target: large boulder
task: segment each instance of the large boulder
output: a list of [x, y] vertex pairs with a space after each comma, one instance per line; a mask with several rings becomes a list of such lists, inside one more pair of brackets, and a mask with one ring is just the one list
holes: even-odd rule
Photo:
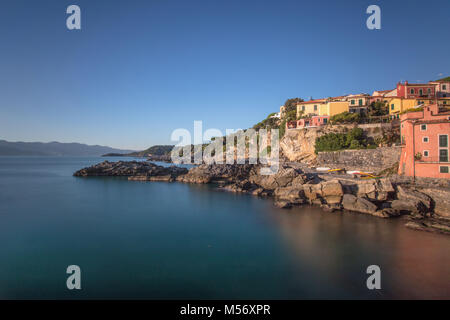
[[418, 215], [416, 214], [422, 215], [426, 214], [429, 210], [423, 203], [423, 202], [417, 199], [399, 199], [401, 200], [396, 200], [392, 201], [391, 206], [391, 208], [396, 210], [403, 214], [409, 214]]
[[253, 172], [255, 173], [248, 178], [250, 182], [259, 186], [267, 190], [275, 190], [275, 189], [292, 185], [293, 181], [297, 186], [304, 182], [306, 178], [301, 170], [293, 168], [287, 165], [281, 165], [277, 173], [272, 175], [262, 175], [258, 172]]
[[333, 180], [329, 181], [324, 181], [320, 183], [316, 184], [307, 184], [303, 185], [304, 194], [310, 203], [321, 203], [325, 202], [329, 204], [337, 204], [341, 202], [344, 192], [342, 186], [338, 180]]
[[368, 214], [372, 214], [376, 212], [377, 210], [377, 206], [368, 200], [363, 198], [359, 198], [353, 195], [349, 194], [344, 194], [342, 202], [344, 209], [351, 211], [359, 212]]
[[397, 187], [397, 198], [400, 200], [412, 200], [416, 202], [421, 202], [426, 209], [426, 212], [430, 210], [432, 205], [432, 201], [430, 197], [427, 195], [421, 192], [406, 187], [398, 186]]
[[434, 214], [446, 218], [450, 219], [450, 189], [446, 188], [425, 188], [420, 190], [421, 192], [431, 198], [434, 206]]
[[276, 199], [300, 203], [304, 203], [304, 192], [302, 188], [292, 187], [283, 187], [275, 189], [274, 194]]
[[321, 195], [325, 200], [328, 204], [335, 204], [340, 203], [344, 194], [342, 186], [338, 180], [331, 180], [333, 181], [322, 182], [321, 185]]
[[376, 201], [385, 201], [393, 197], [395, 193], [395, 189], [394, 189], [390, 180], [388, 179], [381, 179], [377, 180], [367, 180], [345, 181], [344, 189], [345, 193], [355, 194], [358, 197], [365, 198]]

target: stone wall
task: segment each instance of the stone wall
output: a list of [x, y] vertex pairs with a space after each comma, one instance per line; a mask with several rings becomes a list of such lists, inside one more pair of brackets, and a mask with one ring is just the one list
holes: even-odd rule
[[332, 152], [319, 152], [317, 159], [319, 166], [335, 168], [344, 168], [348, 170], [356, 170], [379, 171], [393, 166], [394, 164], [399, 162], [401, 148], [397, 147], [382, 147], [377, 149], [357, 150], [347, 150]]

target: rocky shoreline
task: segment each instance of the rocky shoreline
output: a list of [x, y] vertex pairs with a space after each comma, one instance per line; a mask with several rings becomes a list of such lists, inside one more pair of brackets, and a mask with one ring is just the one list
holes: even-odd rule
[[308, 204], [322, 207], [325, 211], [334, 212], [340, 212], [344, 210], [367, 214], [381, 218], [396, 218], [401, 216], [407, 220], [406, 226], [413, 229], [445, 234], [450, 235], [450, 189], [444, 186], [425, 184], [412, 184], [410, 180], [393, 177], [366, 180], [356, 179], [346, 175], [320, 174], [299, 163], [282, 163], [277, 173], [273, 175], [259, 175], [260, 165], [201, 165], [194, 167], [189, 170], [175, 166], [165, 167], [148, 162], [128, 161], [113, 162], [105, 161], [96, 165], [82, 169], [73, 174], [78, 177], [101, 176], [120, 176], [136, 181], [160, 181], [205, 184], [211, 183], [216, 184], [219, 188], [227, 191], [245, 193], [263, 197], [274, 197], [276, 207], [287, 208]]

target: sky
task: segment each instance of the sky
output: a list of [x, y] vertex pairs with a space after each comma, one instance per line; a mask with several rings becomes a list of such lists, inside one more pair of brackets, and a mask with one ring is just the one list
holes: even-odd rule
[[[289, 98], [318, 98], [379, 90], [393, 89], [398, 81], [420, 82], [438, 79], [450, 75], [449, 0], [439, 0], [301, 1], [275, 0], [122, 0], [112, 1], [90, 0], [27, 0], [1, 0], [0, 8], [0, 139], [11, 141], [76, 142], [139, 150], [158, 144], [176, 144], [170, 140], [172, 131], [183, 127], [193, 132], [194, 120], [203, 121], [203, 130], [214, 128], [221, 130], [251, 127], [279, 108]], [[66, 26], [66, 8], [74, 3], [81, 8], [81, 30], [68, 30]], [[381, 8], [381, 30], [368, 30], [366, 8], [374, 3]]]

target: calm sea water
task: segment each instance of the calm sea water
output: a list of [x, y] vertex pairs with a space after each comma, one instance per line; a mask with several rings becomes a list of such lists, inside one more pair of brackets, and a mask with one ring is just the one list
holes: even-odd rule
[[[0, 299], [100, 298], [279, 299], [330, 298], [450, 298], [450, 237], [409, 230], [398, 220], [390, 221], [357, 214], [327, 213], [312, 207], [284, 210], [273, 207], [272, 201], [214, 190], [211, 186], [158, 182], [134, 182], [119, 178], [74, 178], [72, 172], [106, 159], [100, 158], [0, 157]], [[66, 287], [66, 267], [73, 264], [81, 266], [82, 290], [69, 291]], [[366, 287], [366, 267], [373, 264], [381, 266], [381, 291], [369, 291]]]

